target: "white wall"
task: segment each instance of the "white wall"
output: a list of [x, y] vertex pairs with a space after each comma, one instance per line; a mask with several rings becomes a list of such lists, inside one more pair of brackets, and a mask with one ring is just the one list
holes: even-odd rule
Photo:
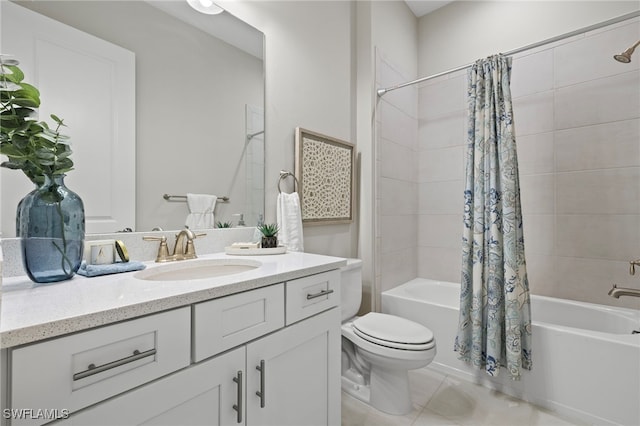
[[372, 39], [373, 45], [387, 55], [389, 59], [399, 66], [410, 79], [418, 75], [418, 58], [416, 54], [418, 47], [418, 20], [408, 7], [403, 1], [392, 0], [390, 1], [373, 1], [371, 5]]
[[[2, 248], [0, 245], [0, 314], [1, 316], [2, 298], [2, 271], [3, 259]], [[4, 365], [3, 355], [0, 355], [0, 365]], [[1, 367], [0, 369], [0, 383], [2, 380], [2, 375], [4, 373]], [[2, 397], [2, 386], [0, 386], [0, 401], [3, 401]], [[0, 211], [1, 213], [3, 209], [1, 197], [0, 198]], [[0, 6], [0, 23], [2, 20], [2, 9]], [[1, 30], [0, 33], [0, 46], [3, 46], [2, 41]], [[2, 214], [0, 213], [0, 223], [2, 223]], [[0, 228], [0, 239], [2, 239], [2, 231]], [[0, 189], [2, 186], [2, 181], [0, 176]], [[0, 351], [1, 354], [5, 352]]]
[[[512, 89], [519, 158], [527, 263], [532, 293], [604, 304], [639, 308], [640, 304], [636, 298], [614, 299], [606, 295], [613, 283], [638, 288], [638, 278], [628, 275], [628, 261], [637, 258], [640, 252], [640, 77], [638, 61], [627, 64], [618, 63], [611, 58], [640, 39], [640, 18], [634, 19], [516, 55], [513, 62]], [[466, 119], [466, 72], [459, 72], [430, 81], [420, 89], [420, 165], [419, 276], [460, 282], [460, 243]], [[573, 5], [591, 19], [580, 24], [587, 26], [630, 10], [603, 7], [601, 3], [581, 2]], [[465, 8], [455, 5], [455, 16], [477, 15], [496, 21], [495, 3], [468, 3]], [[496, 43], [499, 27], [475, 35], [487, 42], [484, 55], [503, 49]], [[528, 14], [512, 24], [526, 28], [532, 16], [553, 14], [546, 2], [540, 9], [524, 7]], [[480, 53], [467, 51], [462, 42], [449, 45], [462, 56]], [[454, 27], [462, 23], [450, 13], [440, 13], [452, 21], [437, 23]], [[524, 43], [530, 43], [555, 35], [544, 32]], [[430, 17], [420, 21], [421, 28], [433, 21]], [[560, 14], [567, 4], [559, 3], [555, 12]], [[443, 50], [430, 40], [433, 52]], [[559, 33], [575, 30], [571, 23]]]
[[[4, 207], [2, 204], [2, 198], [0, 195], [0, 224], [2, 223], [2, 212]], [[2, 46], [2, 35], [2, 31], [0, 31], [0, 46]], [[1, 239], [3, 237], [3, 233], [0, 225], [0, 237]], [[0, 21], [1, 23], [2, 13], [2, 9], [0, 6]], [[2, 186], [2, 181], [1, 172], [0, 175], [0, 189]], [[0, 276], [0, 293], [1, 291], [1, 282], [2, 278], [0, 274]], [[2, 53], [1, 50], [0, 48], [0, 53]], [[1, 252], [1, 247], [0, 250]]]
[[[281, 169], [294, 171], [294, 131], [297, 126], [355, 143], [355, 129], [352, 122], [353, 109], [352, 82], [352, 3], [339, 1], [276, 1], [260, 2], [251, 1], [247, 2], [225, 2], [224, 6], [232, 13], [264, 33], [266, 42], [266, 221], [275, 221], [275, 210], [279, 173]], [[339, 256], [354, 257], [357, 253], [357, 222], [344, 225], [304, 226], [304, 251]]]
[[[371, 2], [357, 1], [356, 6], [356, 38], [357, 114], [355, 118], [357, 127], [358, 146], [362, 156], [361, 203], [358, 256], [363, 259], [363, 301], [361, 312], [379, 309], [380, 286], [387, 286], [396, 271], [407, 269], [415, 274], [415, 256], [407, 255], [406, 247], [409, 243], [398, 236], [410, 235], [415, 228], [412, 223], [416, 213], [409, 208], [402, 211], [402, 206], [391, 214], [382, 214], [383, 200], [394, 196], [393, 191], [399, 186], [403, 189], [398, 200], [404, 205], [416, 196], [410, 185], [401, 185], [402, 178], [412, 180], [411, 173], [394, 174], [394, 163], [387, 153], [399, 149], [406, 155], [416, 143], [416, 132], [407, 139], [405, 133], [398, 137], [386, 137], [382, 142], [378, 135], [382, 130], [393, 132], [398, 117], [405, 117], [417, 131], [416, 108], [416, 98], [401, 95], [379, 104], [375, 91], [382, 81], [392, 84], [407, 78], [415, 78], [417, 71], [417, 20], [403, 1], [377, 1]], [[396, 274], [396, 279], [404, 274]], [[380, 111], [373, 113], [377, 107]]]
[[[417, 87], [409, 87], [378, 99], [377, 106], [375, 140], [376, 246], [375, 266], [376, 280], [376, 290], [375, 307], [380, 307], [379, 293], [417, 277], [417, 242], [418, 212], [417, 198], [418, 192], [418, 152]], [[376, 87], [388, 87], [417, 77], [417, 19], [404, 2], [372, 2], [372, 14], [373, 42], [375, 50]]]
[[480, 58], [493, 54], [515, 49], [634, 11], [638, 9], [638, 1], [456, 1], [422, 17], [419, 22], [419, 47], [418, 52], [420, 76], [430, 75], [471, 63]]
[[374, 50], [372, 44], [372, 31], [371, 12], [372, 6], [370, 2], [355, 2], [355, 29], [354, 58], [356, 62], [354, 77], [355, 81], [356, 111], [355, 117], [358, 149], [361, 156], [360, 167], [360, 181], [358, 245], [358, 256], [363, 262], [362, 270], [363, 290], [361, 313], [365, 313], [371, 311], [375, 294], [374, 283], [376, 277], [375, 258], [376, 252], [375, 248], [376, 236], [375, 232], [376, 202], [374, 191], [375, 183], [375, 156], [373, 140], [373, 127], [376, 98], [375, 93], [375, 65]]

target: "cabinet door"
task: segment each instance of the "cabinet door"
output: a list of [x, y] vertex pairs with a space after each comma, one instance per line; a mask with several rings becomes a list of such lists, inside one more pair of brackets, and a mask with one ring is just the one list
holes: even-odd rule
[[256, 425], [299, 426], [306, 425], [340, 425], [340, 313], [338, 307], [328, 311], [307, 319], [247, 345], [247, 425]]
[[80, 412], [55, 425], [80, 425], [84, 426], [101, 425], [171, 425], [192, 426], [199, 425], [244, 425], [244, 386], [245, 347], [240, 347], [201, 364], [196, 365]]

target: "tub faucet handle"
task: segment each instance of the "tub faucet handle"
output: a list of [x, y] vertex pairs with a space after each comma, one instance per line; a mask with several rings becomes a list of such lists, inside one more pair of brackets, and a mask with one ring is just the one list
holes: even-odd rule
[[640, 259], [638, 259], [636, 260], [628, 262], [630, 263], [630, 267], [629, 271], [630, 275], [635, 275], [635, 266], [640, 266]]

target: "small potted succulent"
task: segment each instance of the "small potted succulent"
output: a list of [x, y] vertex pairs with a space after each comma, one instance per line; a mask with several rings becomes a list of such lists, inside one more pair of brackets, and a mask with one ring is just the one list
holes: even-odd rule
[[262, 248], [274, 248], [278, 247], [277, 235], [279, 228], [277, 224], [262, 224], [257, 227], [262, 234], [261, 245]]
[[232, 223], [228, 221], [224, 222], [218, 221], [216, 223], [216, 228], [232, 228]]

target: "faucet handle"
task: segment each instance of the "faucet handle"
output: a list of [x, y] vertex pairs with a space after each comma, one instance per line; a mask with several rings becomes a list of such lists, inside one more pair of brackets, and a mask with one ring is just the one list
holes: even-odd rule
[[[187, 259], [197, 258], [196, 252], [195, 251], [195, 247], [192, 239], [188, 239], [186, 243], [186, 246], [184, 256]], [[201, 233], [197, 234], [193, 234], [193, 239], [195, 239], [198, 237], [203, 237], [207, 235], [206, 233]]]
[[195, 251], [195, 247], [192, 240], [187, 240], [186, 245], [184, 256], [185, 259], [190, 259], [197, 258], [196, 252]]
[[143, 240], [148, 241], [160, 241], [160, 244], [155, 262], [164, 262], [168, 261], [170, 257], [168, 248], [167, 244], [167, 240], [166, 236], [157, 237], [155, 236], [143, 236]]
[[640, 259], [637, 260], [631, 261], [630, 262], [630, 267], [629, 271], [630, 275], [635, 275], [635, 266], [640, 266]]

